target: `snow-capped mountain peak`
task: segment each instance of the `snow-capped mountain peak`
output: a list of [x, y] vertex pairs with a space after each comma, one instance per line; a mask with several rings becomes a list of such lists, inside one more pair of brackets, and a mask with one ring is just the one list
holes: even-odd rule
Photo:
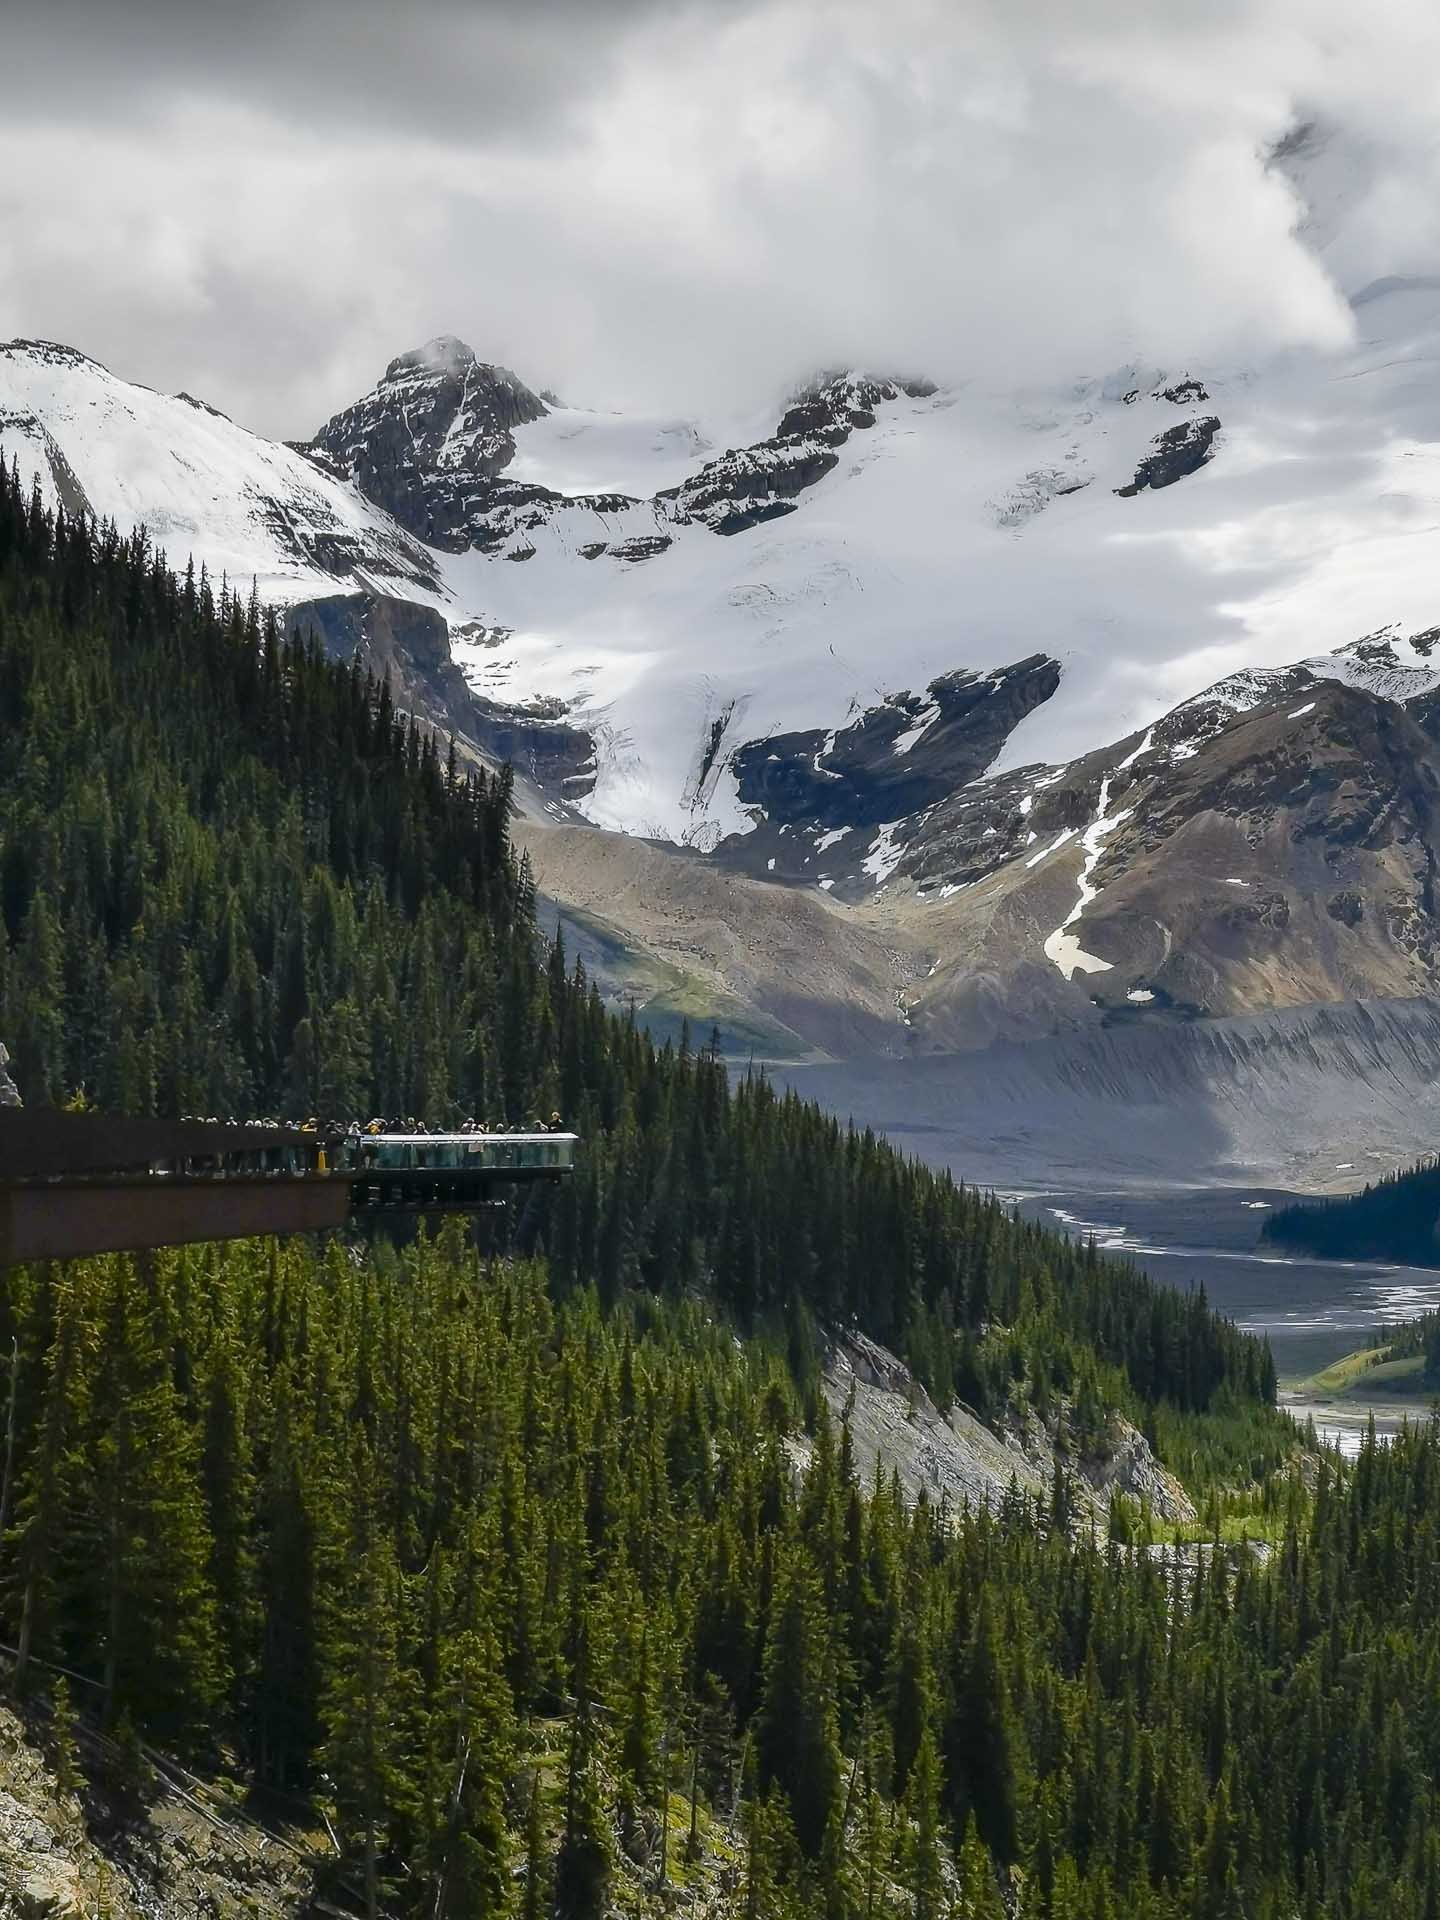
[[263, 597], [282, 604], [336, 591], [338, 583], [392, 593], [434, 596], [444, 593], [436, 557], [350, 487], [339, 483], [294, 450], [254, 435], [191, 394], [170, 396], [122, 379], [98, 362], [59, 343], [20, 339], [0, 344], [0, 456], [36, 479], [46, 503], [112, 520], [125, 532], [142, 524], [178, 568], [191, 556], [218, 577], [255, 584]]
[[350, 480], [364, 495], [429, 544], [454, 551], [468, 544], [465, 526], [476, 509], [476, 495], [515, 458], [514, 429], [546, 416], [546, 404], [508, 370], [479, 360], [472, 348], [455, 336], [443, 335], [393, 359], [373, 390], [326, 422], [307, 449], [326, 469]]
[[[1374, 257], [1341, 283], [1358, 287], [1356, 342], [1339, 352], [1294, 351], [1244, 369], [1115, 355], [1115, 364], [1023, 393], [978, 378], [947, 387], [857, 369], [822, 372], [749, 423], [625, 417], [551, 400], [450, 333], [394, 357], [369, 392], [335, 414], [303, 449], [273, 448], [199, 406], [150, 394], [61, 349], [21, 347], [0, 358], [1, 443], [40, 468], [53, 495], [150, 524], [158, 540], [295, 600], [313, 592], [316, 568], [354, 583], [380, 576], [446, 620], [452, 657], [476, 700], [590, 741], [585, 754], [564, 753], [563, 802], [603, 825], [708, 847], [774, 821], [754, 796], [796, 740], [836, 737], [876, 713], [863, 742], [904, 735], [928, 688], [969, 686], [1030, 658], [1056, 663], [995, 749], [991, 772], [1073, 761], [1241, 672], [1266, 671], [1350, 645], [1356, 633], [1424, 633], [1435, 621], [1436, 506], [1440, 506], [1440, 400], [1427, 372], [1440, 348], [1440, 287], [1419, 272], [1386, 275]], [[1361, 163], [1311, 128], [1277, 154], [1330, 257], [1339, 258]], [[321, 507], [351, 539], [302, 532]]]

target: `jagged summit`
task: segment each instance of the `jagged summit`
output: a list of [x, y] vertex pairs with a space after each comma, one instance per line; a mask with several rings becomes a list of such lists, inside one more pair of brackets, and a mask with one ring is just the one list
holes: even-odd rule
[[514, 429], [545, 417], [546, 404], [509, 370], [480, 361], [465, 341], [444, 334], [394, 358], [371, 392], [327, 421], [311, 443], [311, 451], [419, 537], [445, 550], [458, 551], [473, 543], [467, 527], [488, 502], [484, 489], [515, 457]]
[[514, 372], [496, 363], [483, 361], [469, 344], [454, 335], [439, 335], [391, 359], [375, 392], [399, 382], [411, 386], [417, 380], [460, 381], [463, 393], [504, 394], [512, 395], [515, 422], [543, 417], [546, 405]]
[[439, 373], [463, 373], [471, 366], [479, 363], [479, 357], [468, 343], [453, 335], [443, 334], [434, 337], [419, 347], [403, 353], [390, 362], [386, 370], [386, 379], [392, 378], [403, 372], [415, 369]]
[[58, 367], [85, 367], [107, 372], [101, 363], [68, 344], [40, 338], [16, 337], [0, 343], [0, 356], [25, 358], [39, 365]]

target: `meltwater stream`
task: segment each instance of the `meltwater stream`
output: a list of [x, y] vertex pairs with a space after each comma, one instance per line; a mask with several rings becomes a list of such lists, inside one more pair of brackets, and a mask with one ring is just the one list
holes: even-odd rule
[[[1267, 1211], [1295, 1197], [1275, 1190], [1226, 1188], [1115, 1193], [1095, 1192], [1008, 1195], [1025, 1214], [1081, 1238], [1093, 1237], [1100, 1249], [1136, 1260], [1156, 1282], [1184, 1289], [1203, 1287], [1212, 1306], [1247, 1330], [1269, 1337], [1285, 1401], [1289, 1387], [1365, 1344], [1371, 1335], [1440, 1305], [1440, 1271], [1399, 1266], [1320, 1261], [1269, 1252], [1256, 1242]], [[1371, 1408], [1360, 1400], [1306, 1404], [1322, 1435], [1350, 1453], [1357, 1451]], [[1424, 1401], [1375, 1403], [1376, 1431], [1394, 1432], [1404, 1418], [1425, 1417]]]

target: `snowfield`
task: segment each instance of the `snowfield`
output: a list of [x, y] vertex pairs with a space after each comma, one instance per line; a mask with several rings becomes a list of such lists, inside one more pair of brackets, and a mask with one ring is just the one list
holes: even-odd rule
[[[1237, 672], [1310, 660], [1387, 627], [1398, 644], [1397, 698], [1432, 670], [1403, 640], [1440, 620], [1440, 397], [1426, 365], [1440, 347], [1440, 291], [1397, 291], [1365, 302], [1363, 340], [1342, 359], [1305, 355], [1241, 375], [1199, 370], [1208, 399], [1182, 407], [1151, 395], [1196, 369], [1123, 371], [1050, 396], [1022, 398], [972, 387], [885, 406], [874, 429], [852, 435], [834, 472], [800, 495], [792, 515], [729, 539], [671, 524], [672, 549], [639, 565], [575, 559], [580, 538], [606, 538], [606, 530], [554, 524], [529, 537], [535, 557], [507, 565], [472, 554], [446, 564], [455, 597], [510, 634], [475, 665], [491, 698], [561, 700], [598, 735], [601, 776], [585, 810], [603, 825], [703, 843], [747, 824], [722, 761], [707, 784], [695, 778], [719, 718], [726, 749], [773, 732], [841, 726], [856, 713], [961, 665], [984, 670], [1044, 650], [1063, 662], [1060, 691], [1016, 728], [995, 769], [1066, 760], [1152, 724], [1179, 703]], [[1161, 490], [1118, 497], [1156, 436], [1177, 419], [1209, 411], [1223, 423], [1209, 463]], [[1041, 469], [1094, 474], [1020, 520], [994, 513], [995, 493]], [[1338, 661], [1326, 671], [1387, 691], [1381, 670]], [[668, 483], [674, 468], [657, 455], [654, 486]]]
[[506, 470], [509, 477], [570, 494], [620, 493], [648, 497], [660, 488], [679, 485], [716, 451], [694, 423], [686, 421], [636, 418], [553, 405], [545, 418], [514, 428], [517, 455]]
[[253, 581], [263, 599], [285, 604], [356, 585], [436, 602], [444, 591], [435, 556], [350, 487], [331, 479], [291, 448], [261, 439], [202, 403], [128, 383], [70, 348], [20, 340], [0, 345], [0, 458], [38, 480], [47, 506], [84, 507], [129, 532], [141, 524], [179, 570], [191, 558], [206, 565], [218, 588], [222, 576], [246, 592]]

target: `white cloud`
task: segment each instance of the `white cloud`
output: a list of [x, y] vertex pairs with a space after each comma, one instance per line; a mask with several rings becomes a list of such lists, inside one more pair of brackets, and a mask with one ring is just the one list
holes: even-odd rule
[[[436, 331], [455, 331], [533, 380], [600, 403], [679, 407], [760, 400], [815, 364], [859, 360], [952, 378], [1003, 374], [1020, 386], [1136, 362], [1247, 361], [1283, 345], [1339, 346], [1353, 324], [1336, 284], [1440, 269], [1435, 118], [1440, 79], [1440, 15], [1404, 0], [1355, 9], [1332, 0], [1221, 0], [1203, 9], [1138, 11], [1125, 0], [770, 0], [743, 8], [447, 7], [353, 23], [366, 9], [236, 7], [223, 40], [186, 26], [206, 9], [126, 8], [132, 42], [74, 33], [74, 7], [18, 3], [16, 28], [27, 119], [0, 126], [0, 313], [10, 328], [69, 340], [133, 377], [199, 392], [261, 431], [296, 436], [369, 385], [390, 355]], [[1293, 232], [1303, 210], [1263, 156], [1296, 118], [1314, 111], [1343, 123], [1370, 170], [1325, 231]], [[269, 35], [243, 35], [247, 15], [266, 17]]]

